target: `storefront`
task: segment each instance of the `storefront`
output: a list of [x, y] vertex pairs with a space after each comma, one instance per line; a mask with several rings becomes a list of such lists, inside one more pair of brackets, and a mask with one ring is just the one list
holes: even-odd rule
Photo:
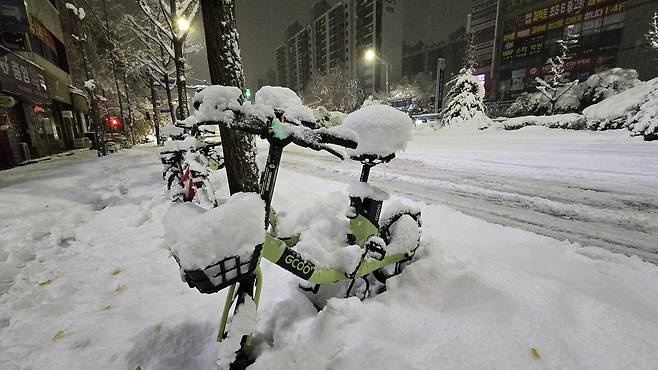
[[44, 71], [38, 66], [0, 46], [0, 95], [9, 97], [14, 100], [14, 104], [7, 104], [7, 108], [0, 108], [0, 119], [3, 123], [0, 132], [0, 150], [3, 154], [0, 158], [0, 168], [5, 168], [13, 166], [34, 157], [53, 154], [57, 138], [52, 126], [53, 118], [51, 112], [45, 108], [51, 102], [48, 92]]

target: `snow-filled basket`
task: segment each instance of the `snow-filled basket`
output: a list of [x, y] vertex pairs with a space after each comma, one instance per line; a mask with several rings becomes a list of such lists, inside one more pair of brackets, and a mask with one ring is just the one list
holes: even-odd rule
[[348, 153], [352, 158], [358, 160], [369, 159], [373, 160], [392, 159], [397, 151], [405, 150], [407, 143], [411, 137], [411, 130], [414, 125], [411, 119], [407, 114], [396, 109], [390, 106], [377, 104], [366, 106], [346, 116], [342, 124], [343, 127], [351, 130], [357, 134], [358, 140], [358, 147]]
[[263, 224], [264, 216], [264, 203], [256, 193], [239, 193], [233, 195], [219, 207], [206, 210], [191, 203], [174, 204], [166, 214], [164, 221], [167, 242], [173, 256], [181, 268], [182, 276], [189, 285], [203, 293], [214, 293], [250, 276], [257, 266], [265, 233]]

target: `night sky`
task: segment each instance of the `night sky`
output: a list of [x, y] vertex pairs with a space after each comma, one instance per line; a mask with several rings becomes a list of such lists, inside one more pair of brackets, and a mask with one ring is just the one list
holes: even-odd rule
[[[309, 23], [309, 10], [316, 0], [238, 0], [236, 13], [243, 61], [248, 85], [254, 85], [257, 79], [266, 75], [268, 68], [275, 69], [274, 54], [275, 48], [284, 43], [284, 31], [287, 26], [297, 20], [304, 24]], [[410, 44], [422, 41], [429, 44], [448, 39], [448, 34], [465, 25], [470, 1], [460, 0], [396, 0], [404, 6], [405, 28], [405, 41]], [[207, 59], [205, 53], [201, 52], [192, 57], [191, 74], [192, 78], [208, 79]], [[199, 17], [199, 22], [194, 28], [190, 36], [192, 40], [203, 41], [202, 25]], [[198, 83], [192, 79], [190, 83]]]

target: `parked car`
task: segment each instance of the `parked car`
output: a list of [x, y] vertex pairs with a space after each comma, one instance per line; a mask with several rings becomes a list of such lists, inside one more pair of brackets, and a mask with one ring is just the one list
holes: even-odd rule
[[438, 113], [431, 113], [427, 114], [423, 114], [411, 116], [413, 120], [416, 125], [429, 124], [438, 124], [441, 120], [441, 115]]

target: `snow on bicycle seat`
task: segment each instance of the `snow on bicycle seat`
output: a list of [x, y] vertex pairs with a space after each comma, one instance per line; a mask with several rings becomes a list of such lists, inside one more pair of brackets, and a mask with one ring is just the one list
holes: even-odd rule
[[413, 126], [413, 122], [407, 114], [387, 105], [369, 105], [349, 114], [344, 120], [342, 126], [355, 132], [358, 138], [358, 147], [348, 153], [353, 160], [375, 163], [388, 162], [394, 158], [396, 152], [404, 150], [411, 137], [411, 130]]
[[282, 112], [286, 120], [295, 124], [301, 124], [304, 122], [315, 124], [315, 116], [312, 109], [303, 105], [302, 101], [295, 92], [288, 88], [277, 86], [264, 86], [257, 91], [255, 95], [255, 104], [270, 106], [276, 111]]

